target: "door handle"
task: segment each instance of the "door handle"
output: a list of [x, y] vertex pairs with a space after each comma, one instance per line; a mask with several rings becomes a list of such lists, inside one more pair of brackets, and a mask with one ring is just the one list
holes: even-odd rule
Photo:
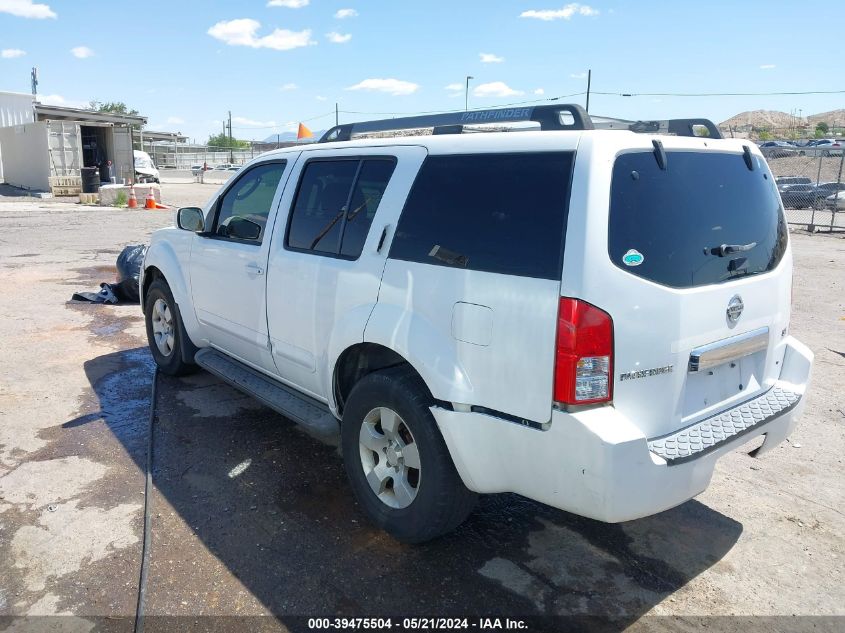
[[251, 263], [246, 265], [246, 269], [249, 274], [262, 275], [264, 272], [263, 268], [262, 268], [255, 263]]

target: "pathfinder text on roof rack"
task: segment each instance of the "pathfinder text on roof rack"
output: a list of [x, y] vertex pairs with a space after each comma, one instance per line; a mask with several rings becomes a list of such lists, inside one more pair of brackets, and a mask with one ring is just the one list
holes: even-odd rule
[[652, 133], [694, 137], [701, 136], [717, 139], [723, 138], [718, 129], [710, 120], [701, 118], [635, 121], [603, 116], [591, 117], [581, 106], [574, 104], [557, 104], [541, 106], [452, 112], [437, 114], [359, 122], [332, 127], [320, 138], [320, 143], [351, 140], [352, 136], [372, 133], [431, 128], [434, 134], [459, 134], [465, 131], [463, 126], [493, 123], [522, 123], [531, 122], [539, 124], [541, 131], [572, 131], [597, 129], [624, 130], [642, 133]]

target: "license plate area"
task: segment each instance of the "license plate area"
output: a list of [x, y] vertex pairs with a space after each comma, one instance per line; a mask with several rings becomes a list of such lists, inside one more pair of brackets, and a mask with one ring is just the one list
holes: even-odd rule
[[720, 407], [727, 406], [743, 397], [749, 397], [760, 391], [769, 341], [769, 327], [763, 327], [697, 347], [690, 352], [684, 392], [682, 418], [688, 420], [708, 413]]

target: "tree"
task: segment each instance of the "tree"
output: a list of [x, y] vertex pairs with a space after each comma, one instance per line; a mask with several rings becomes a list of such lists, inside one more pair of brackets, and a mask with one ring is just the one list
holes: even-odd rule
[[206, 145], [214, 147], [237, 149], [243, 149], [251, 147], [249, 141], [247, 141], [236, 139], [230, 139], [228, 135], [222, 133], [214, 135], [210, 135]]
[[758, 134], [758, 137], [760, 141], [765, 141], [772, 140], [773, 137], [771, 133], [766, 130], [760, 130]]
[[96, 100], [91, 100], [86, 110], [111, 113], [132, 116], [138, 116], [139, 114], [138, 110], [129, 108], [124, 102], [103, 102]]
[[829, 125], [825, 122], [818, 122], [815, 128], [815, 137], [823, 137], [827, 135], [829, 131]]

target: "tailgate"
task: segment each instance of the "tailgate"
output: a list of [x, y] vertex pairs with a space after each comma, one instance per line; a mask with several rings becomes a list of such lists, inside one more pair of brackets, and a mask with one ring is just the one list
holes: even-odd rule
[[761, 157], [731, 142], [665, 139], [666, 148], [646, 147], [622, 150], [602, 165], [610, 165], [610, 194], [599, 217], [597, 195], [593, 195], [585, 228], [588, 243], [596, 251], [577, 281], [583, 298], [611, 314], [614, 327], [614, 405], [650, 438], [664, 435], [753, 397], [770, 388], [779, 375], [782, 361], [775, 352], [778, 342], [786, 336], [789, 318], [791, 263], [786, 226], [774, 180]]

